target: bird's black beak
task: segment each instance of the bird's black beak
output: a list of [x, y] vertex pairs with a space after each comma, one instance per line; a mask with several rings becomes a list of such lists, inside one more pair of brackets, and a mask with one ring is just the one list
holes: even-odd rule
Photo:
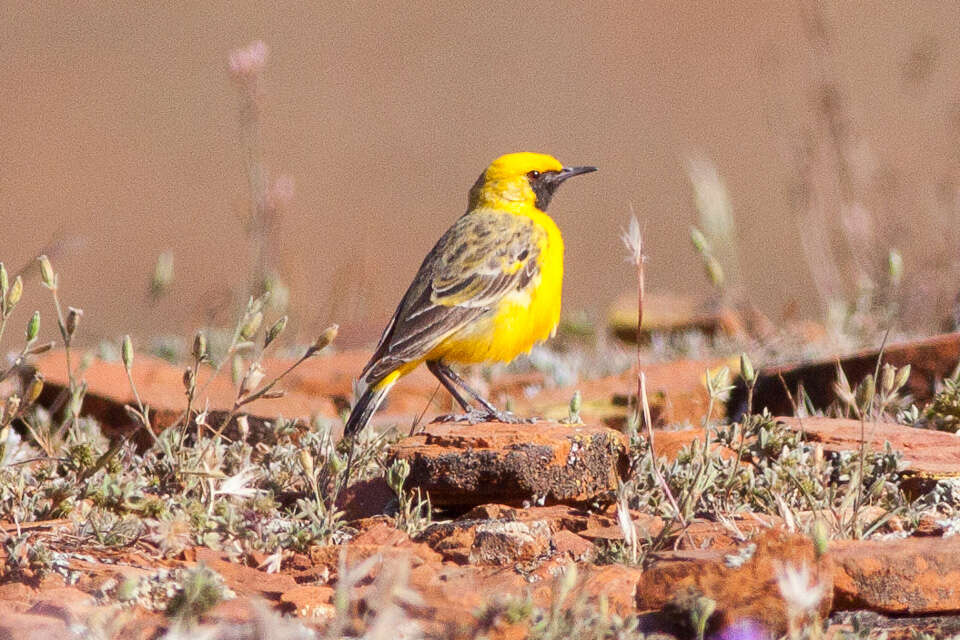
[[592, 172], [598, 169], [592, 166], [582, 166], [580, 167], [565, 167], [558, 171], [548, 171], [538, 175], [535, 179], [531, 177], [531, 186], [536, 196], [535, 206], [542, 211], [546, 211], [554, 193], [561, 183], [574, 176]]
[[577, 167], [564, 167], [561, 171], [556, 174], [555, 180], [558, 184], [572, 177], [597, 171], [597, 167], [591, 166], [581, 166]]

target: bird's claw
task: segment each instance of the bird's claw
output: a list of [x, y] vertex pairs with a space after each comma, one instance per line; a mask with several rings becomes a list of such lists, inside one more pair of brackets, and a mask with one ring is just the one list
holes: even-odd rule
[[535, 417], [524, 417], [518, 416], [512, 412], [508, 411], [497, 411], [492, 413], [488, 413], [486, 419], [490, 421], [500, 422], [510, 424], [532, 424], [536, 423], [538, 419]]

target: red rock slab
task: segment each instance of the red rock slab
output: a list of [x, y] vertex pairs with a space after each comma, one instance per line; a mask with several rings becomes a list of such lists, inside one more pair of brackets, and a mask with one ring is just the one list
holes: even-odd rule
[[277, 573], [272, 574], [229, 561], [225, 555], [210, 549], [197, 547], [196, 555], [197, 561], [203, 564], [220, 575], [224, 579], [224, 584], [239, 596], [256, 596], [271, 600], [278, 600], [283, 593], [296, 586], [294, 578], [289, 575]]
[[[707, 371], [713, 372], [725, 366], [731, 371], [731, 379], [736, 376], [739, 369], [739, 358], [705, 360], [680, 360], [642, 365], [646, 380], [647, 397], [651, 407], [659, 406], [658, 417], [653, 417], [654, 424], [671, 424], [687, 422], [697, 424], [705, 417], [710, 404], [705, 382]], [[637, 371], [631, 371], [629, 375], [620, 376], [623, 384], [619, 389], [614, 389], [614, 399], [635, 407]], [[726, 409], [719, 403], [714, 405], [712, 419], [723, 418]]]
[[566, 530], [560, 530], [552, 535], [553, 550], [560, 556], [575, 562], [588, 562], [594, 560], [596, 549], [593, 543], [577, 534]]
[[604, 427], [579, 426], [542, 422], [518, 425], [498, 423], [464, 424], [429, 424], [420, 434], [401, 440], [390, 448], [388, 465], [399, 458], [409, 462], [411, 470], [407, 482], [408, 489], [416, 487], [428, 493], [434, 506], [469, 507], [490, 502], [518, 505], [524, 502], [553, 504], [558, 503], [578, 505], [607, 500], [626, 471], [628, 442], [623, 434]]
[[[623, 531], [618, 523], [616, 512], [607, 514], [596, 514], [591, 517], [586, 527], [576, 532], [582, 537], [591, 541], [622, 541], [624, 537]], [[633, 510], [630, 510], [630, 517], [641, 540], [649, 536], [657, 536], [663, 528], [664, 522], [660, 517]]]
[[[700, 443], [701, 448], [706, 439], [706, 432], [704, 428], [694, 428], [675, 430], [654, 430], [653, 446], [656, 456], [671, 461], [675, 460], [684, 449], [692, 446], [695, 441]], [[735, 450], [731, 449], [713, 439], [710, 446], [711, 451], [718, 452], [720, 456], [729, 459], [735, 459], [737, 454]]]
[[371, 555], [368, 551], [373, 550], [391, 558], [409, 556], [409, 560], [414, 564], [426, 562], [439, 562], [441, 558], [440, 554], [435, 553], [425, 544], [412, 540], [406, 532], [397, 529], [392, 523], [384, 522], [378, 522], [362, 532], [349, 542], [346, 548], [348, 559], [355, 557], [362, 559]]
[[93, 562], [73, 557], [68, 560], [69, 569], [79, 575], [75, 587], [87, 593], [94, 593], [107, 583], [113, 581], [120, 583], [127, 579], [135, 580], [151, 575], [157, 570], [164, 567], [177, 566], [178, 563], [165, 561], [140, 561], [128, 559], [121, 560], [121, 562], [136, 562], [137, 566], [132, 566], [125, 564], [102, 562]]
[[[258, 400], [245, 408], [249, 415], [265, 420], [282, 416], [293, 419], [320, 415], [337, 418], [340, 408], [349, 406], [354, 378], [360, 373], [370, 353], [363, 351], [352, 351], [314, 357], [302, 363], [286, 376], [279, 386], [286, 394], [280, 398]], [[153, 356], [137, 353], [131, 375], [143, 401], [152, 408], [151, 420], [158, 430], [177, 421], [187, 405], [182, 380], [184, 368]], [[108, 427], [121, 432], [134, 426], [122, 407], [126, 404], [136, 404], [122, 362], [94, 359], [82, 375], [89, 387], [84, 409], [86, 415], [93, 415]], [[412, 372], [396, 384], [383, 408], [384, 413], [412, 417], [424, 411], [437, 388], [436, 380], [425, 370]], [[46, 353], [34, 363], [34, 368], [45, 376], [45, 388], [39, 402], [50, 407], [68, 385], [65, 354], [59, 350]], [[206, 388], [204, 395], [194, 402], [196, 407], [205, 407], [208, 400], [211, 413], [229, 411], [237, 395], [228, 371], [223, 371]], [[264, 358], [267, 380], [289, 368], [296, 361], [292, 359]], [[201, 367], [197, 389], [203, 388], [212, 374], [212, 368]], [[442, 395], [434, 403], [441, 408]]]
[[501, 566], [517, 562], [526, 562], [551, 554], [552, 538], [549, 526], [544, 520], [527, 522], [509, 521], [490, 521], [479, 524], [476, 528], [469, 555], [472, 564], [490, 564]]
[[403, 560], [415, 567], [424, 564], [440, 564], [443, 559], [441, 555], [433, 550], [425, 543], [411, 540], [407, 534], [386, 523], [378, 522], [345, 545], [335, 545], [317, 546], [310, 549], [309, 559], [313, 566], [297, 575], [298, 579], [309, 574], [316, 574], [318, 567], [325, 567], [330, 575], [338, 571], [340, 558], [342, 554], [348, 565], [358, 564], [369, 557], [380, 555], [384, 561]]
[[451, 522], [434, 523], [417, 536], [417, 540], [426, 544], [432, 549], [441, 555], [445, 561], [462, 565], [471, 564], [471, 552], [476, 536], [477, 528], [481, 523], [498, 521], [499, 520], [464, 519], [460, 518]]
[[[475, 566], [461, 567], [447, 564], [440, 566], [425, 565], [412, 571], [410, 575], [410, 586], [423, 596], [425, 605], [416, 613], [429, 637], [431, 632], [444, 631], [443, 637], [450, 637], [450, 631], [461, 627], [470, 627], [476, 623], [475, 613], [491, 603], [530, 597], [538, 607], [549, 608], [553, 601], [557, 575], [567, 567], [566, 563], [553, 563], [545, 570], [538, 570], [541, 579], [532, 582], [512, 567]], [[575, 598], [584, 597], [595, 605], [603, 595], [606, 599], [611, 613], [624, 616], [636, 613], [635, 603], [636, 587], [643, 572], [642, 568], [619, 565], [592, 566], [579, 565], [577, 583], [565, 605], [571, 604]], [[495, 634], [488, 637], [513, 637]], [[527, 638], [528, 632], [515, 637]], [[452, 637], [472, 637], [453, 634]]]
[[[259, 400], [244, 408], [249, 415], [260, 420], [270, 420], [282, 415], [287, 418], [307, 418], [317, 414], [332, 418], [338, 417], [341, 409], [349, 407], [353, 382], [362, 370], [370, 354], [369, 350], [351, 350], [320, 355], [303, 362], [287, 375], [279, 386], [285, 393], [284, 397]], [[124, 433], [135, 427], [123, 408], [125, 404], [135, 405], [135, 400], [121, 362], [95, 359], [81, 375], [89, 386], [83, 413], [93, 416], [113, 432]], [[152, 409], [151, 420], [158, 430], [173, 424], [185, 409], [186, 401], [182, 380], [184, 368], [152, 356], [138, 353], [135, 357], [132, 375], [142, 399]], [[410, 424], [424, 412], [427, 418], [449, 411], [451, 399], [432, 375], [423, 366], [401, 379], [394, 387], [375, 418], [374, 424]], [[39, 357], [33, 367], [45, 376], [45, 389], [39, 401], [45, 406], [52, 406], [68, 386], [65, 353], [58, 349]], [[213, 418], [231, 409], [236, 396], [236, 389], [230, 380], [229, 371], [222, 371], [194, 404], [203, 408], [208, 400]], [[530, 374], [504, 374], [490, 383], [490, 396], [494, 398], [515, 393], [529, 385], [543, 385], [543, 375], [535, 372]], [[294, 364], [295, 359], [263, 358], [267, 381]], [[197, 388], [203, 388], [212, 373], [211, 367], [201, 367]]]
[[601, 596], [606, 596], [612, 612], [623, 617], [636, 613], [636, 606], [637, 588], [643, 573], [643, 568], [636, 566], [630, 566], [619, 564], [588, 566], [584, 568], [582, 581], [577, 590], [592, 599], [597, 599]]
[[[124, 409], [124, 405], [137, 405], [122, 363], [94, 359], [89, 367], [82, 375], [88, 386], [82, 413], [96, 418], [109, 435], [130, 433], [137, 427]], [[186, 398], [182, 381], [183, 368], [150, 356], [137, 353], [132, 371], [132, 377], [142, 400], [151, 410], [151, 422], [157, 432], [175, 423], [186, 409]], [[336, 407], [330, 398], [292, 391], [280, 398], [259, 400], [245, 407], [245, 412], [257, 422], [272, 420], [281, 415], [287, 418], [308, 418], [317, 414], [333, 417], [337, 415]], [[34, 366], [45, 378], [44, 389], [38, 401], [42, 406], [53, 407], [69, 384], [63, 352], [53, 351], [40, 358]], [[195, 408], [202, 409], [209, 403], [213, 423], [218, 415], [222, 418], [232, 407], [237, 393], [226, 372], [215, 378], [193, 404]], [[200, 371], [198, 389], [203, 388], [212, 373], [211, 369], [205, 368]], [[274, 362], [268, 369], [268, 375], [276, 372], [282, 364]]]
[[52, 638], [65, 638], [69, 636], [67, 624], [61, 619], [40, 614], [24, 613], [14, 613], [10, 612], [0, 618], [0, 638], [12, 640], [48, 640]]
[[[134, 607], [130, 612], [129, 616], [123, 616], [122, 623], [116, 633], [116, 638], [123, 638], [127, 640], [152, 640], [161, 636], [169, 624], [169, 619], [161, 612], [152, 612], [140, 607]], [[115, 619], [110, 616], [114, 614], [107, 609], [107, 621], [104, 626]], [[96, 618], [97, 612], [92, 617]]]
[[554, 533], [563, 530], [577, 532], [587, 528], [592, 520], [600, 515], [590, 511], [563, 504], [544, 506], [515, 507], [501, 504], [484, 504], [473, 508], [456, 519], [454, 523], [489, 520], [509, 520], [525, 522], [539, 520], [547, 522]]
[[37, 599], [37, 591], [29, 586], [19, 582], [9, 582], [0, 585], [0, 601], [11, 601], [23, 603], [28, 608]]
[[[863, 425], [857, 420], [810, 417], [801, 419], [793, 417], [777, 417], [776, 421], [791, 430], [803, 433], [804, 439], [809, 442], [820, 443], [826, 452], [859, 451], [862, 436], [871, 451], [882, 451], [887, 442], [897, 451], [903, 454], [906, 475], [910, 477], [935, 478], [954, 477], [960, 475], [960, 437], [954, 434], [890, 423], [879, 423], [867, 422]], [[704, 442], [705, 432], [700, 428], [676, 431], [656, 431], [654, 437], [654, 449], [658, 457], [673, 461], [685, 447], [689, 447], [695, 441]], [[736, 456], [736, 452], [713, 441], [712, 448], [723, 456], [731, 458]]]
[[[595, 547], [587, 533], [609, 527], [610, 536], [623, 536], [612, 517], [580, 510], [566, 505], [556, 505], [545, 507], [516, 508], [495, 504], [478, 506], [452, 521], [434, 523], [417, 536], [417, 541], [425, 543], [442, 555], [445, 560], [461, 564], [484, 562], [482, 555], [476, 552], [484, 546], [483, 541], [476, 543], [478, 528], [482, 525], [513, 523], [523, 524], [538, 530], [544, 525], [549, 529], [545, 533], [550, 543], [550, 551], [579, 560], [591, 557]], [[530, 561], [546, 550], [541, 548], [534, 553], [527, 553], [524, 545], [519, 544], [511, 552], [514, 561]], [[574, 532], [583, 532], [582, 536]]]
[[0, 529], [7, 533], [42, 530], [55, 531], [59, 529], [72, 526], [70, 519], [54, 519], [52, 520], [37, 521], [24, 523], [17, 523], [0, 520]]
[[0, 619], [1, 619], [8, 614], [14, 613], [18, 614], [27, 613], [31, 606], [26, 602], [15, 600], [10, 600], [10, 601], [0, 598]]
[[405, 532], [398, 529], [385, 522], [380, 522], [364, 531], [355, 537], [351, 542], [358, 545], [377, 545], [386, 547], [393, 546], [407, 546], [411, 544], [410, 538]]
[[512, 567], [462, 567], [448, 564], [438, 565], [425, 565], [411, 569], [409, 585], [422, 596], [425, 603], [418, 616], [427, 626], [428, 636], [432, 625], [435, 631], [451, 630], [461, 626], [472, 625], [475, 621], [474, 612], [496, 599], [521, 598], [528, 592], [529, 584], [524, 577]]
[[805, 440], [822, 444], [825, 451], [858, 451], [863, 438], [871, 451], [882, 451], [888, 441], [894, 450], [903, 454], [907, 470], [912, 474], [924, 474], [932, 476], [946, 477], [960, 475], [960, 437], [954, 434], [926, 429], [922, 429], [891, 423], [861, 422], [857, 420], [835, 419], [819, 417], [811, 417], [800, 419], [792, 417], [777, 417], [777, 421], [792, 430], [802, 432]]
[[237, 597], [224, 600], [216, 604], [213, 608], [206, 612], [201, 617], [201, 621], [205, 623], [244, 624], [250, 623], [256, 618], [255, 605], [256, 599], [249, 597]]
[[325, 622], [335, 617], [336, 611], [333, 603], [334, 591], [332, 587], [324, 585], [301, 585], [284, 593], [281, 597], [281, 601], [290, 612], [301, 618], [307, 618], [315, 622]]
[[750, 540], [771, 530], [783, 528], [783, 520], [776, 516], [748, 512], [731, 515], [726, 523], [695, 519], [682, 531], [678, 529], [674, 537], [678, 538], [677, 549], [707, 549], [728, 550], [742, 545], [745, 540]]
[[[704, 548], [729, 549], [771, 529], [783, 527], [783, 522], [781, 518], [764, 514], [742, 513], [729, 516], [728, 524], [700, 519], [693, 519], [684, 529], [675, 523], [671, 525], [672, 529], [670, 539], [677, 539], [677, 549], [700, 549]], [[621, 541], [625, 538], [614, 514], [597, 514], [591, 518], [587, 527], [576, 532], [580, 537], [592, 541]], [[662, 518], [631, 509], [631, 518], [641, 540], [659, 535], [665, 524]]]
[[756, 538], [754, 551], [739, 567], [731, 566], [726, 557], [736, 555], [727, 550], [705, 550], [660, 553], [654, 563], [642, 575], [637, 587], [637, 607], [642, 611], [657, 611], [674, 602], [694, 594], [707, 596], [717, 603], [717, 610], [710, 622], [713, 627], [723, 628], [737, 620], [750, 619], [777, 633], [785, 632], [787, 621], [786, 607], [777, 585], [776, 578], [787, 562], [797, 568], [805, 563], [825, 589], [819, 612], [825, 618], [831, 610], [833, 582], [829, 562], [823, 559], [818, 567], [815, 563], [813, 545], [809, 538], [774, 529]]
[[61, 587], [41, 591], [38, 599], [30, 608], [29, 613], [59, 618], [69, 625], [75, 624], [83, 620], [95, 605], [95, 599], [88, 594], [73, 587]]
[[835, 567], [834, 580], [834, 605], [837, 610], [868, 609], [885, 614], [912, 615], [942, 613], [954, 613], [960, 610], [960, 537], [942, 538], [919, 537], [894, 540], [831, 541], [830, 552]]
[[[642, 367], [646, 377], [647, 396], [653, 422], [656, 426], [686, 422], [699, 423], [706, 413], [710, 401], [704, 383], [706, 371], [728, 366], [735, 376], [739, 366], [739, 359], [714, 359], [710, 360], [683, 360], [646, 364]], [[554, 420], [565, 418], [569, 412], [569, 401], [575, 391], [580, 390], [582, 399], [581, 418], [585, 421], [622, 429], [626, 422], [627, 413], [636, 406], [637, 384], [637, 372], [635, 368], [624, 373], [599, 379], [582, 381], [572, 387], [546, 390], [530, 398], [516, 398], [515, 403], [518, 412], [524, 415], [535, 415]], [[723, 417], [726, 407], [714, 406], [714, 418]]]
[[[780, 366], [761, 369], [758, 374], [753, 403], [754, 410], [759, 411], [766, 407], [773, 415], [791, 415], [794, 411], [783, 385], [783, 381], [795, 398], [797, 389], [801, 384], [816, 407], [825, 408], [835, 400], [834, 384], [836, 377], [837, 356], [817, 361], [785, 364]], [[899, 367], [911, 364], [911, 372], [904, 391], [910, 393], [917, 401], [922, 402], [931, 399], [936, 381], [950, 375], [960, 359], [960, 333], [950, 333], [929, 338], [889, 345], [883, 351], [882, 362]], [[880, 352], [876, 350], [866, 350], [850, 355], [838, 357], [851, 386], [855, 386], [868, 374], [874, 373]], [[736, 380], [737, 385], [727, 402], [728, 414], [737, 419], [746, 407], [747, 391], [741, 380]]]

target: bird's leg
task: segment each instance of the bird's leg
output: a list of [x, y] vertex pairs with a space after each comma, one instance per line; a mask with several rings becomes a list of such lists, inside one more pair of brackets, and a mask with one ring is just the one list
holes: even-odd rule
[[426, 364], [429, 371], [435, 376], [451, 395], [454, 399], [466, 412], [470, 412], [474, 411], [473, 407], [465, 400], [451, 380], [447, 377], [442, 365], [437, 361], [428, 361]]
[[[533, 423], [534, 419], [516, 417], [512, 412], [501, 411], [466, 383], [462, 378], [447, 365], [439, 361], [428, 362], [428, 368], [444, 385], [460, 403], [468, 413], [467, 418], [471, 423], [475, 423], [476, 414], [480, 414], [483, 420], [489, 420], [507, 423]], [[453, 391], [453, 386], [458, 386], [483, 406], [485, 412], [479, 411], [464, 403], [460, 394]]]
[[435, 376], [454, 399], [463, 409], [466, 412], [462, 414], [445, 414], [437, 417], [434, 422], [457, 422], [466, 421], [473, 424], [485, 421], [488, 418], [486, 413], [471, 406], [463, 397], [452, 381], [446, 376], [444, 371], [440, 368], [440, 363], [435, 361], [428, 361], [426, 364], [431, 373]]
[[455, 372], [447, 365], [436, 361], [435, 365], [439, 373], [445, 377], [449, 382], [456, 385], [465, 391], [485, 408], [489, 414], [494, 415], [499, 413], [496, 407], [472, 388]]

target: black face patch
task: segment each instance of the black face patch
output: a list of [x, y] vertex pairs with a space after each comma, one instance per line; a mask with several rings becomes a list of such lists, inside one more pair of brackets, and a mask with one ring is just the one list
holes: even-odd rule
[[560, 173], [553, 171], [545, 172], [531, 172], [526, 175], [528, 179], [536, 197], [535, 205], [540, 211], [546, 211], [555, 192], [562, 180], [558, 180]]

